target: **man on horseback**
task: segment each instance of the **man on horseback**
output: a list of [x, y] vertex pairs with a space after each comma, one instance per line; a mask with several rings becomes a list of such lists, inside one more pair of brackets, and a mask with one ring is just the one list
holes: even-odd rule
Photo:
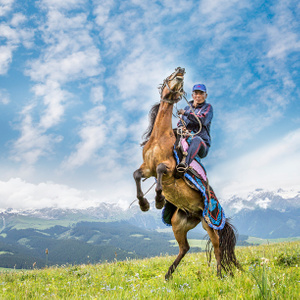
[[177, 127], [187, 133], [192, 133], [193, 137], [190, 145], [187, 152], [187, 156], [185, 162], [181, 162], [177, 167], [178, 170], [186, 170], [197, 154], [202, 158], [206, 157], [208, 153], [211, 144], [210, 129], [211, 121], [213, 117], [213, 110], [212, 105], [206, 102], [207, 94], [206, 86], [203, 84], [197, 84], [193, 86], [192, 92], [192, 96], [193, 100], [189, 102], [189, 105], [184, 108], [179, 110], [178, 114], [182, 115], [182, 119], [178, 122]]
[[[189, 143], [195, 143], [190, 148], [189, 162], [194, 169], [188, 169], [183, 178], [177, 177], [174, 171], [176, 165], [182, 155], [180, 151], [173, 151], [178, 148], [176, 141], [176, 135], [172, 127], [173, 105], [179, 101], [184, 94], [183, 88], [185, 69], [179, 67], [169, 76], [165, 79], [160, 90], [160, 103], [152, 107], [150, 117], [150, 123], [145, 135], [146, 139], [143, 143], [143, 163], [133, 174], [136, 184], [137, 198], [142, 211], [147, 211], [151, 208], [149, 202], [145, 197], [141, 185], [142, 178], [156, 177], [156, 187], [155, 206], [158, 210], [165, 206], [164, 212], [166, 212], [166, 199], [176, 210], [170, 213], [170, 220], [175, 237], [179, 245], [179, 253], [166, 274], [164, 279], [168, 280], [190, 247], [187, 238], [187, 232], [195, 227], [201, 222], [203, 227], [207, 232], [214, 248], [214, 252], [217, 263], [217, 271], [220, 276], [222, 270], [230, 272], [233, 266], [238, 267], [239, 265], [234, 252], [236, 237], [233, 226], [229, 223], [222, 208], [209, 184], [205, 170], [197, 158], [192, 162], [192, 158], [200, 151], [201, 157], [206, 157], [210, 144], [210, 136], [209, 132], [212, 115], [212, 106], [205, 102], [207, 96], [204, 84], [198, 84], [193, 87], [193, 99], [185, 109], [179, 112], [183, 116], [178, 129], [177, 136], [180, 143], [179, 147], [186, 151]], [[187, 153], [183, 153], [184, 158]]]

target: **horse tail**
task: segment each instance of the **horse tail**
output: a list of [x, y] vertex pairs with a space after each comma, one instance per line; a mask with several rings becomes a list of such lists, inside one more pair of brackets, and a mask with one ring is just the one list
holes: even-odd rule
[[234, 252], [236, 244], [237, 238], [236, 239], [237, 233], [237, 231], [235, 227], [230, 223], [228, 219], [227, 218], [225, 224], [223, 228], [224, 229], [218, 230], [219, 238], [219, 243], [221, 254], [221, 266], [224, 271], [232, 273], [233, 266], [234, 267], [236, 267], [242, 270], [242, 268], [236, 257]]
[[141, 146], [144, 146], [148, 141], [151, 135], [154, 125], [158, 112], [160, 105], [160, 103], [156, 103], [158, 104], [153, 105], [150, 111], [149, 112], [149, 125], [147, 129], [143, 135], [142, 138], [144, 139], [142, 143], [141, 142]]

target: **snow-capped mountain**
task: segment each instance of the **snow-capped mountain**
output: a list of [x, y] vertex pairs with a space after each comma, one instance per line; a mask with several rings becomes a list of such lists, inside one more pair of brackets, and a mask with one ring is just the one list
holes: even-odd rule
[[280, 212], [284, 212], [289, 211], [293, 209], [300, 209], [300, 186], [298, 190], [287, 190], [279, 189], [274, 191], [261, 189], [257, 189], [245, 196], [241, 196], [237, 195], [231, 197], [225, 200], [221, 200], [221, 204], [231, 213], [229, 214], [235, 214], [243, 210], [267, 209], [276, 210]]
[[[226, 217], [232, 218], [233, 223], [241, 234], [265, 238], [292, 237], [300, 236], [300, 228], [299, 224], [300, 216], [300, 190], [287, 190], [279, 189], [275, 191], [257, 189], [252, 192], [244, 196], [235, 195], [227, 199], [220, 199], [220, 202], [225, 211]], [[26, 210], [20, 211], [13, 209], [8, 209], [0, 211], [0, 216], [2, 220], [0, 218], [0, 227], [5, 227], [14, 216], [20, 216], [48, 220], [67, 220], [71, 223], [89, 220], [106, 221], [112, 221], [125, 220], [134, 225], [144, 229], [151, 230], [162, 228], [166, 228], [161, 219], [161, 211], [154, 208], [152, 203], [150, 212], [141, 212], [137, 204], [131, 206], [121, 207], [119, 203], [101, 203], [96, 207], [91, 207], [84, 209], [74, 209], [46, 208], [34, 210]]]
[[225, 210], [226, 216], [232, 218], [234, 224], [240, 233], [263, 238], [300, 237], [300, 228], [299, 224], [300, 218], [300, 190], [287, 190], [279, 189], [275, 191], [257, 189], [244, 197], [234, 196], [221, 203]]

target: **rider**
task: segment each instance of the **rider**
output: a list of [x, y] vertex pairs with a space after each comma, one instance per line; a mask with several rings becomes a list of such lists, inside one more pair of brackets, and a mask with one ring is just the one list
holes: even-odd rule
[[[184, 167], [182, 168], [187, 169], [189, 165], [193, 160], [197, 154], [202, 158], [206, 157], [208, 153], [211, 144], [210, 129], [211, 121], [213, 117], [213, 110], [212, 105], [206, 102], [207, 94], [206, 86], [203, 84], [197, 84], [193, 86], [192, 92], [192, 96], [193, 100], [188, 103], [191, 104], [182, 109], [177, 112], [182, 115], [182, 119], [178, 122], [177, 127], [182, 127], [192, 133], [197, 135], [193, 136], [192, 140], [188, 149], [188, 153], [186, 159], [186, 163], [181, 163], [177, 166]], [[199, 133], [199, 121], [202, 123], [201, 130]], [[196, 119], [195, 114], [197, 117]]]

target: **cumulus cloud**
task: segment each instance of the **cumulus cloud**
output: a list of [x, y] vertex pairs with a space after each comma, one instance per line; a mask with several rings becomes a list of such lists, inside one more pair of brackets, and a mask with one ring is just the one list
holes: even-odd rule
[[95, 86], [93, 87], [92, 87], [90, 95], [91, 100], [94, 104], [103, 102], [104, 98], [104, 90], [102, 86]]
[[[33, 166], [39, 169], [39, 163], [48, 163], [41, 158], [54, 159], [53, 174], [46, 174], [44, 178], [56, 178], [56, 171], [62, 179], [67, 174], [80, 177], [80, 173], [88, 174], [97, 187], [100, 181], [105, 199], [110, 201], [122, 198], [122, 194], [135, 194], [131, 172], [141, 164], [141, 137], [148, 124], [147, 114], [151, 106], [159, 100], [157, 87], [177, 66], [186, 67], [185, 89], [189, 92], [194, 82], [205, 82], [209, 90], [209, 102], [213, 105], [215, 113], [212, 128], [221, 138], [214, 140], [210, 156], [214, 157], [218, 153], [233, 153], [248, 146], [248, 141], [257, 141], [257, 136], [277, 121], [286, 120], [286, 113], [297, 100], [297, 62], [294, 55], [298, 49], [299, 38], [295, 25], [298, 7], [293, 1], [285, 0], [260, 8], [258, 2], [240, 1], [221, 1], [163, 0], [158, 2], [137, 0], [124, 1], [46, 0], [31, 3], [38, 18], [24, 7], [21, 12], [11, 12], [12, 1], [1, 1], [0, 14], [5, 12], [5, 20], [0, 26], [0, 37], [3, 43], [0, 47], [0, 74], [7, 76], [23, 71], [31, 85], [22, 96], [18, 96], [10, 90], [2, 90], [1, 103], [8, 105], [15, 103], [22, 108], [11, 117], [13, 129], [19, 130], [20, 136], [5, 145], [11, 148], [11, 156], [17, 166], [30, 171]], [[233, 187], [235, 181], [240, 182], [234, 172], [228, 172], [228, 181]], [[239, 171], [249, 167], [238, 157]], [[15, 53], [21, 63], [16, 71], [13, 61]], [[294, 172], [293, 164], [285, 157], [285, 166]], [[259, 150], [271, 154], [271, 145]], [[248, 176], [253, 176], [255, 169], [250, 166]], [[220, 165], [221, 174], [225, 174], [226, 165]], [[223, 188], [222, 178], [217, 177], [219, 186]], [[233, 136], [235, 145], [227, 143]], [[119, 183], [119, 189], [114, 188], [115, 182]], [[250, 155], [242, 158], [255, 159]], [[182, 101], [178, 106], [186, 106]], [[13, 72], [8, 72], [13, 65]], [[262, 171], [267, 178], [266, 170]], [[218, 143], [223, 147], [216, 147]]]
[[215, 0], [216, 1], [203, 0], [202, 2], [201, 0], [197, 13], [199, 14], [200, 13], [205, 15], [207, 17], [202, 21], [207, 25], [209, 25], [221, 22], [223, 24], [234, 16], [234, 17], [239, 18], [238, 15], [239, 16], [236, 12], [249, 7], [250, 5], [248, 1], [244, 1], [236, 0], [231, 1]]
[[27, 19], [25, 15], [21, 13], [15, 13], [12, 18], [10, 22], [10, 23], [13, 27], [17, 27], [18, 26], [22, 23], [24, 23]]
[[260, 147], [249, 153], [240, 155], [233, 160], [227, 161], [224, 163], [220, 163], [210, 170], [210, 181], [212, 185], [219, 193], [220, 197], [227, 198], [233, 195], [237, 195], [245, 194], [259, 187], [266, 188], [272, 188], [276, 187], [287, 188], [299, 185], [300, 177], [299, 173], [300, 163], [300, 127], [282, 138]]
[[[40, 53], [40, 57], [29, 62], [26, 73], [35, 84], [32, 89], [36, 96], [35, 101], [37, 104], [40, 100], [43, 105], [37, 105], [31, 106], [31, 109], [24, 109], [22, 114], [24, 117], [20, 125], [21, 137], [13, 143], [14, 147], [12, 151], [13, 159], [18, 160], [23, 159], [25, 163], [30, 164], [36, 163], [40, 157], [50, 153], [56, 143], [62, 141], [62, 137], [49, 132], [54, 127], [63, 121], [62, 119], [65, 113], [67, 101], [72, 98], [72, 94], [65, 88], [65, 84], [78, 80], [87, 79], [97, 76], [102, 70], [99, 65], [100, 59], [100, 54], [91, 37], [86, 14], [82, 13], [75, 14], [68, 12], [84, 2], [85, 1], [67, 1], [61, 2], [53, 0], [42, 1], [42, 6], [45, 10], [47, 16], [45, 24], [41, 24], [39, 29], [47, 46]], [[39, 118], [36, 122], [33, 118], [32, 115], [38, 113]], [[29, 141], [32, 136], [35, 138], [34, 142]]]
[[8, 93], [7, 90], [3, 89], [0, 89], [0, 103], [5, 105], [9, 103], [10, 102], [10, 98]]
[[248, 104], [247, 102], [241, 106], [237, 105], [231, 109], [226, 109], [224, 104], [220, 105], [216, 105], [216, 107], [221, 113], [217, 115], [218, 119], [215, 121], [220, 129], [228, 136], [230, 136], [230, 148], [233, 146], [241, 146], [246, 141], [248, 141], [264, 129], [282, 118], [284, 114], [284, 111], [290, 100], [287, 96], [285, 92], [277, 91], [275, 87], [262, 87], [254, 102], [250, 97]]
[[99, 196], [93, 191], [83, 191], [64, 185], [51, 182], [43, 182], [36, 184], [30, 183], [18, 178], [12, 178], [7, 181], [0, 181], [0, 209], [10, 208], [23, 209], [38, 209], [46, 207], [69, 208], [75, 208], [79, 209], [97, 205], [99, 202]]
[[93, 2], [95, 7], [94, 8], [94, 13], [96, 16], [96, 23], [100, 26], [104, 26], [107, 21], [109, 17], [109, 14], [111, 9], [114, 5], [114, 1], [109, 0], [101, 1], [100, 5], [99, 2], [94, 0]]
[[0, 46], [0, 75], [5, 74], [7, 73], [9, 66], [12, 61], [12, 53], [15, 48], [15, 46]]
[[[3, 41], [0, 47], [0, 75], [6, 74], [8, 71], [13, 58], [13, 54], [18, 48], [21, 44], [29, 49], [32, 45], [33, 33], [25, 28], [22, 28], [22, 23], [26, 21], [26, 17], [21, 14], [14, 14], [11, 18], [7, 23], [4, 22], [0, 23], [0, 37]], [[9, 1], [6, 2], [9, 3]], [[0, 13], [1, 16], [1, 10]]]
[[[65, 83], [65, 82], [98, 75], [100, 71], [97, 67], [99, 62], [99, 50], [91, 45], [91, 48], [87, 48], [83, 51], [74, 52], [74, 51], [60, 55], [49, 58], [48, 52], [44, 60], [38, 60], [33, 62], [30, 66], [30, 68], [26, 73], [35, 81], [44, 81], [48, 79], [61, 83]], [[71, 44], [73, 42], [70, 40]]]
[[[294, 2], [289, 0], [287, 1], [279, 1], [273, 9], [275, 13], [274, 20], [272, 23], [267, 26], [267, 39], [266, 43], [269, 49], [266, 55], [269, 58], [281, 59], [285, 59], [287, 55], [293, 52], [299, 51], [300, 47], [300, 42], [299, 35], [297, 29], [297, 25], [292, 22], [287, 21], [293, 19], [293, 11], [289, 8], [293, 6]], [[299, 6], [295, 8], [296, 12], [299, 11]]]
[[66, 0], [62, 1], [58, 0], [42, 0], [40, 4], [48, 9], [67, 9], [65, 10], [75, 9], [81, 6], [86, 3], [86, 0]]
[[10, 11], [11, 11], [14, 1], [15, 0], [1, 0], [0, 3], [0, 16], [4, 16]]
[[86, 113], [84, 117], [84, 124], [79, 131], [79, 135], [81, 140], [76, 146], [76, 151], [70, 154], [67, 160], [63, 163], [63, 167], [68, 169], [81, 166], [86, 163], [94, 159], [97, 152], [106, 142], [108, 126], [103, 122], [104, 118], [105, 107], [100, 105], [95, 107]]
[[13, 149], [11, 153], [11, 159], [17, 162], [25, 163], [31, 165], [35, 164], [39, 158], [47, 155], [52, 152], [53, 144], [60, 142], [62, 140], [62, 136], [48, 135], [45, 134], [45, 130], [41, 128], [34, 125], [31, 114], [30, 113], [34, 107], [34, 105], [30, 104], [23, 109], [22, 114], [24, 117], [22, 121], [21, 132], [21, 137], [13, 142]]
[[[240, 146], [252, 139], [259, 133], [273, 124], [284, 116], [287, 108], [297, 97], [297, 85], [292, 73], [295, 66], [293, 60], [289, 60], [289, 55], [297, 52], [299, 45], [299, 36], [294, 22], [292, 22], [294, 11], [300, 10], [293, 1], [280, 1], [275, 5], [269, 8], [272, 15], [267, 17], [265, 11], [257, 15], [255, 19], [247, 19], [247, 12], [256, 9], [256, 3], [241, 1], [202, 1], [198, 10], [191, 15], [191, 22], [195, 23], [196, 39], [207, 41], [199, 51], [199, 56], [201, 60], [201, 66], [204, 70], [214, 62], [215, 68], [211, 69], [212, 73], [204, 75], [209, 85], [209, 94], [219, 99], [217, 103], [213, 103], [218, 118], [213, 121], [224, 134], [224, 145], [230, 136], [234, 136], [233, 142], [236, 146]], [[232, 68], [237, 68], [241, 71], [238, 76], [232, 72]], [[199, 16], [203, 16], [203, 21], [196, 25]], [[226, 148], [231, 151], [232, 143]], [[244, 30], [237, 30], [241, 25]]]

